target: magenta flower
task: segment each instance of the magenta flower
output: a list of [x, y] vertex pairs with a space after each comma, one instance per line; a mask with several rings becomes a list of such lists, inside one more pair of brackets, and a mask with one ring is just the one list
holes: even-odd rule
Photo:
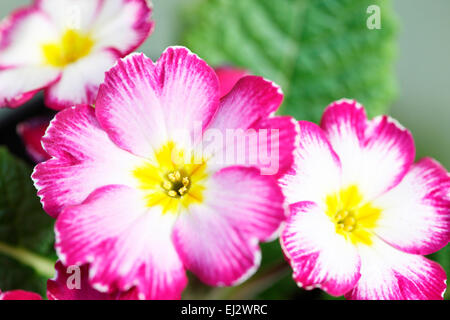
[[[86, 265], [79, 267], [78, 272], [77, 270], [65, 267], [59, 260], [55, 266], [56, 274], [55, 278], [47, 281], [47, 296], [49, 300], [138, 300], [138, 295], [136, 289], [132, 289], [127, 292], [120, 292], [106, 293], [97, 291], [90, 285], [88, 277], [89, 273], [89, 269]], [[79, 279], [75, 278], [79, 276]]]
[[95, 98], [100, 84], [104, 78], [104, 72], [111, 68], [116, 60], [135, 50], [147, 37], [152, 29], [154, 23], [150, 20], [151, 10], [145, 0], [35, 0], [31, 6], [16, 11], [0, 25], [0, 106], [17, 107], [33, 97], [40, 89], [45, 89], [45, 101], [47, 106], [57, 110], [77, 104], [92, 104]]
[[21, 290], [11, 290], [13, 291], [1, 292], [0, 290], [0, 300], [42, 300], [42, 298], [39, 294], [32, 292]]
[[281, 244], [294, 272], [293, 276], [298, 285], [307, 289], [320, 288], [335, 296], [344, 295], [350, 299], [442, 299], [446, 286], [446, 274], [438, 264], [423, 257], [446, 246], [450, 236], [450, 178], [448, 172], [433, 159], [423, 159], [414, 165], [415, 151], [413, 139], [410, 133], [391, 118], [383, 115], [368, 122], [364, 109], [354, 101], [343, 100], [334, 103], [325, 110], [320, 126], [304, 121], [300, 122], [300, 141], [296, 150], [294, 167], [279, 181], [291, 209], [290, 216], [281, 236]]
[[[134, 54], [121, 61], [107, 73], [95, 103], [95, 108], [80, 106], [65, 110], [56, 115], [42, 140], [45, 150], [53, 158], [38, 165], [32, 175], [44, 208], [50, 215], [56, 218], [56, 246], [58, 254], [64, 265], [89, 265], [90, 283], [97, 290], [110, 293], [136, 288], [141, 299], [178, 299], [187, 282], [185, 270], [190, 270], [208, 285], [234, 285], [245, 280], [257, 269], [260, 259], [258, 242], [272, 239], [285, 217], [284, 199], [275, 179], [292, 165], [297, 125], [290, 117], [273, 117], [282, 100], [280, 89], [271, 82], [255, 76], [248, 76], [241, 79], [227, 96], [219, 99], [219, 86], [217, 76], [207, 64], [185, 48], [175, 47], [167, 49], [156, 63], [142, 55]], [[231, 141], [223, 140], [224, 144], [211, 142], [212, 137], [219, 138], [230, 131], [241, 130], [246, 139], [252, 131], [278, 133], [262, 139], [249, 139], [243, 151], [244, 158], [229, 158], [224, 162], [222, 156], [235, 146]], [[277, 170], [267, 173], [267, 163], [262, 156], [264, 150], [273, 155]]]

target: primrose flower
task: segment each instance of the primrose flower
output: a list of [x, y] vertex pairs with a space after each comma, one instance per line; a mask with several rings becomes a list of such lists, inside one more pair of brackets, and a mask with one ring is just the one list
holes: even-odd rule
[[[190, 270], [208, 285], [236, 285], [254, 273], [260, 262], [259, 241], [272, 240], [285, 216], [284, 199], [276, 179], [291, 166], [298, 125], [292, 118], [273, 116], [283, 98], [280, 89], [271, 82], [257, 76], [247, 76], [238, 81], [229, 94], [220, 99], [219, 83], [216, 74], [206, 63], [184, 47], [171, 47], [165, 51], [156, 64], [142, 54], [133, 54], [118, 62], [106, 75], [93, 108], [82, 106], [67, 109], [57, 114], [42, 140], [44, 149], [53, 158], [37, 165], [32, 175], [44, 208], [56, 221], [56, 248], [63, 265], [89, 265], [89, 282], [97, 290], [108, 293], [136, 288], [140, 299], [178, 299], [187, 282], [185, 270]], [[234, 139], [221, 139], [237, 130], [247, 142], [243, 148], [235, 148]], [[222, 157], [238, 149], [243, 157]], [[265, 153], [270, 153], [274, 161], [266, 162]]]
[[95, 100], [99, 84], [104, 80], [104, 72], [111, 68], [117, 59], [126, 55], [133, 51], [146, 39], [153, 27], [153, 23], [150, 19], [151, 9], [145, 0], [35, 0], [31, 6], [20, 9], [10, 15], [0, 26], [0, 106], [17, 107], [33, 97], [40, 89], [45, 89], [45, 104], [51, 108], [60, 109], [78, 104], [91, 104]]
[[11, 290], [13, 291], [1, 292], [0, 290], [0, 300], [42, 300], [42, 298], [39, 294], [32, 292], [21, 290]]
[[368, 121], [363, 107], [354, 101], [343, 100], [334, 103], [325, 110], [320, 126], [304, 121], [300, 122], [300, 140], [295, 155], [295, 162], [292, 169], [279, 180], [291, 212], [281, 237], [282, 246], [294, 272], [293, 276], [298, 285], [307, 289], [320, 288], [335, 296], [344, 295], [350, 299], [441, 299], [446, 287], [446, 274], [438, 264], [423, 257], [444, 247], [449, 242], [450, 230], [450, 178], [448, 172], [433, 159], [424, 159], [414, 164], [415, 150], [412, 135], [394, 120], [384, 115]]
[[59, 260], [55, 266], [56, 274], [55, 278], [47, 281], [47, 296], [49, 300], [138, 300], [137, 290], [132, 289], [127, 292], [104, 293], [96, 290], [91, 286], [88, 279], [89, 271], [89, 267], [85, 265], [78, 267], [77, 265], [70, 268], [65, 267]]

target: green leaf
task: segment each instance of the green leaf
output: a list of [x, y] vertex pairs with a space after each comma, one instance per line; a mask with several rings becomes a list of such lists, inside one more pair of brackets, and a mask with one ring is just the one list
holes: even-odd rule
[[[396, 89], [393, 73], [393, 58], [395, 54], [395, 38], [396, 24], [390, 0], [276, 0], [197, 0], [197, 4], [185, 10], [184, 43], [211, 64], [216, 66], [226, 64], [248, 68], [252, 73], [263, 76], [281, 85], [285, 95], [285, 101], [280, 113], [293, 115], [298, 119], [318, 121], [325, 107], [331, 102], [344, 97], [356, 99], [365, 105], [370, 116], [386, 112], [394, 96]], [[367, 19], [372, 15], [367, 12], [367, 8], [375, 3], [381, 7], [381, 29], [368, 30]]]
[[53, 272], [53, 264], [56, 258], [53, 246], [54, 239], [53, 226], [53, 220], [43, 211], [31, 179], [31, 169], [26, 164], [12, 156], [5, 148], [0, 148], [0, 289], [4, 291], [16, 289], [22, 289], [44, 293], [46, 280]]

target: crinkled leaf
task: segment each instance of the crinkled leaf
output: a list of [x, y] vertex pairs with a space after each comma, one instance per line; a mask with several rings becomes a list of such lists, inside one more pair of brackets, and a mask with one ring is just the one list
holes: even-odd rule
[[31, 179], [31, 168], [20, 160], [14, 157], [4, 148], [0, 148], [0, 289], [4, 291], [16, 289], [21, 289], [37, 291], [42, 293], [45, 288], [45, 278], [30, 267], [22, 264], [14, 255], [9, 253], [5, 246], [17, 252], [19, 256], [29, 260], [28, 253], [34, 254], [38, 257], [43, 256], [54, 260], [55, 256], [53, 248], [54, 237], [53, 228], [53, 220], [43, 211]]
[[187, 21], [184, 36], [185, 44], [211, 64], [216, 65], [230, 64], [247, 68], [255, 74], [261, 75], [276, 82], [281, 85], [286, 97], [281, 113], [293, 115], [299, 119], [318, 121], [324, 109], [330, 102], [344, 97], [357, 99], [366, 106], [371, 116], [385, 112], [393, 98], [395, 91], [395, 83], [393, 75], [393, 60], [395, 44], [395, 23], [390, 0], [383, 0], [374, 2], [381, 8], [381, 29], [368, 30], [367, 19], [372, 15], [367, 12], [368, 6], [375, 4], [372, 0], [204, 0], [200, 0], [183, 15]]

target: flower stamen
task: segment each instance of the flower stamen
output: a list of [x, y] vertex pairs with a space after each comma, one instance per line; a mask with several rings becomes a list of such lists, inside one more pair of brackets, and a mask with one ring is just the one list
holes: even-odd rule
[[167, 180], [163, 181], [162, 186], [167, 192], [167, 195], [173, 198], [179, 198], [183, 196], [188, 193], [191, 183], [190, 178], [179, 170], [167, 173]]
[[357, 221], [353, 212], [348, 210], [341, 210], [335, 215], [335, 219], [337, 226], [338, 229], [348, 232], [353, 232], [351, 231], [355, 230]]

